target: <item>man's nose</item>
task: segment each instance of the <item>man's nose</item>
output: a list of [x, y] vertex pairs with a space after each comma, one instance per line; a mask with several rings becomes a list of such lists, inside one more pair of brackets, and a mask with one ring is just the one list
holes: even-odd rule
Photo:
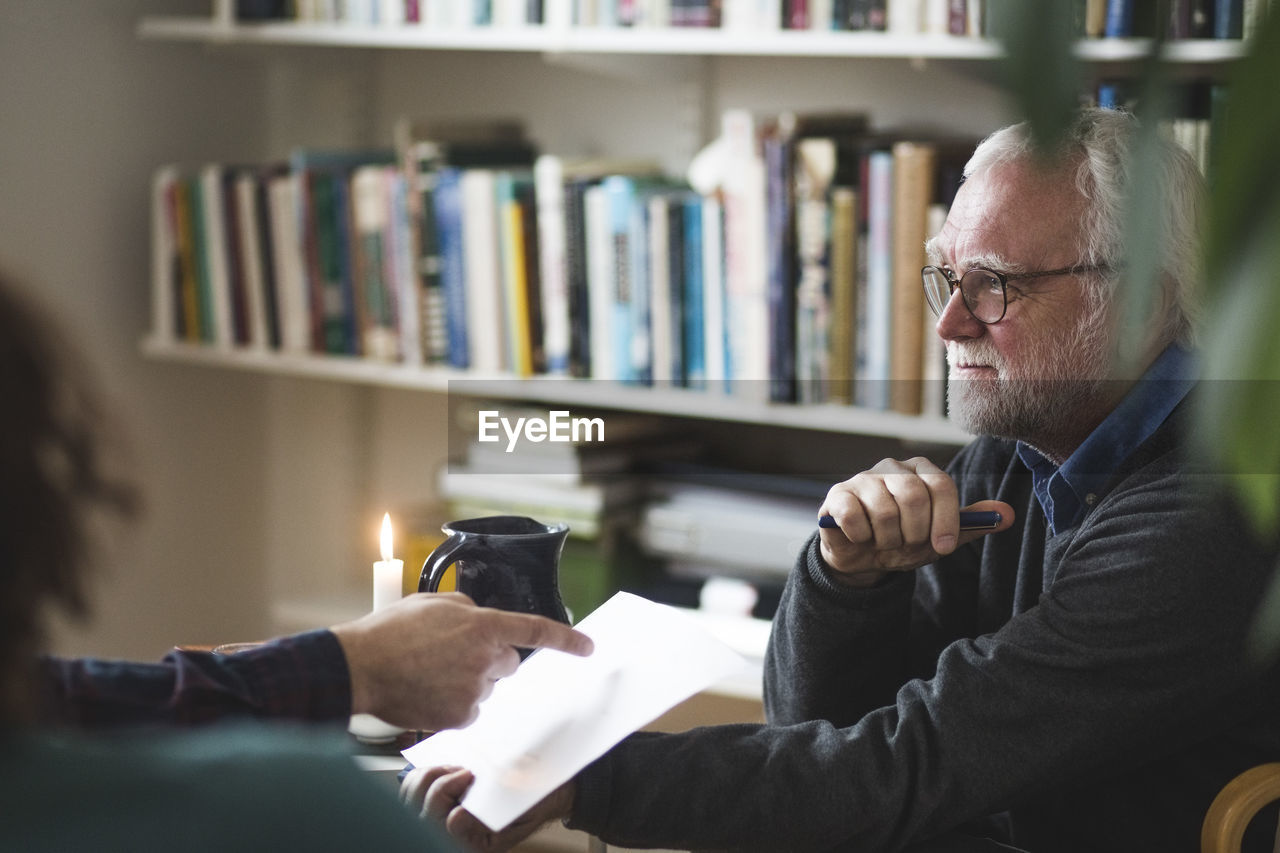
[[945, 341], [976, 338], [985, 333], [985, 325], [974, 317], [965, 304], [960, 289], [956, 288], [951, 295], [935, 326], [936, 333]]

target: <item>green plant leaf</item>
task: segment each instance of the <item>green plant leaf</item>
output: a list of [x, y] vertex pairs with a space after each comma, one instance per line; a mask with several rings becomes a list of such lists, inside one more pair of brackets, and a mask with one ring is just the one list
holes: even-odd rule
[[1002, 42], [1006, 57], [1001, 64], [1006, 87], [1015, 102], [1017, 113], [1029, 120], [1033, 138], [1040, 150], [1048, 150], [1062, 137], [1071, 120], [1083, 87], [1083, 74], [1073, 46], [1077, 33], [1073, 0], [1042, 0], [1038, 2], [1023, 0], [988, 0], [987, 13], [996, 26], [996, 35]]

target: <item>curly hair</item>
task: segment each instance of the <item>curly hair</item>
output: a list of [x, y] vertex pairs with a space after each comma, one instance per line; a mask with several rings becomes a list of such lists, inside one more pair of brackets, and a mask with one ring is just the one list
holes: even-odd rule
[[138, 509], [138, 493], [132, 482], [108, 472], [105, 412], [91, 388], [82, 365], [48, 316], [20, 293], [12, 281], [0, 271], [0, 724], [18, 723], [29, 714], [32, 696], [28, 677], [31, 664], [44, 643], [50, 610], [59, 608], [77, 619], [87, 615], [85, 581], [98, 522], [106, 518], [129, 519]]

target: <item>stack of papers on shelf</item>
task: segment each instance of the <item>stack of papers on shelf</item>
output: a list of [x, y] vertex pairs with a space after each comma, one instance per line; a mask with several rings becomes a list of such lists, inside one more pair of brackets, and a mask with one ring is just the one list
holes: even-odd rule
[[491, 696], [481, 704], [478, 719], [465, 729], [442, 731], [404, 751], [405, 758], [416, 766], [463, 766], [476, 778], [461, 804], [492, 830], [499, 831], [621, 740], [693, 694], [743, 669], [745, 660], [686, 614], [628, 593], [618, 593], [575, 627], [594, 639], [594, 654], [584, 658], [544, 649], [530, 656], [512, 676], [498, 681]]
[[664, 496], [647, 506], [642, 513], [639, 540], [647, 552], [670, 558], [669, 570], [676, 575], [712, 576], [719, 574], [748, 579], [785, 579], [800, 550], [817, 526], [817, 502], [809, 498], [763, 495], [731, 489], [670, 482], [657, 489]]

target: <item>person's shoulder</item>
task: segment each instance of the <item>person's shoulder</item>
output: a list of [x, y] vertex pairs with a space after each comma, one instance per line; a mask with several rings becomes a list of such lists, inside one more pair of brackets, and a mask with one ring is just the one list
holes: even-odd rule
[[[287, 849], [335, 850], [450, 851], [455, 849], [440, 833], [416, 819], [397, 801], [394, 787], [357, 767], [341, 733], [305, 728], [236, 724], [186, 732], [136, 732], [107, 740], [96, 738], [34, 738], [14, 753], [0, 778], [25, 780], [24, 790], [15, 792], [27, 821], [20, 831], [37, 841], [23, 849], [38, 850], [75, 849], [92, 838], [94, 850], [156, 849], [261, 851]], [[57, 819], [63, 813], [75, 814], [72, 823]]]

